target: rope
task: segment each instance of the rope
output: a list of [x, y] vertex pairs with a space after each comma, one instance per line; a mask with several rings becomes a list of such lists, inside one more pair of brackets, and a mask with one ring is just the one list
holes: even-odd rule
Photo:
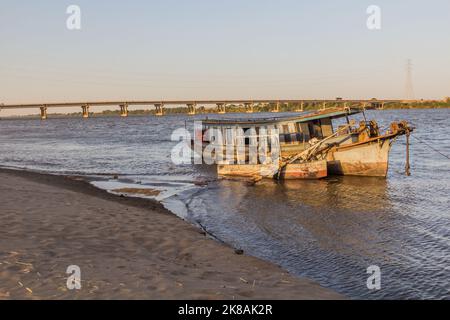
[[438, 150], [436, 149], [435, 148], [424, 141], [418, 138], [413, 135], [410, 135], [414, 138], [420, 142], [424, 144], [430, 148], [432, 150], [444, 157], [448, 159], [449, 160], [450, 160], [450, 156], [449, 156], [445, 154], [444, 154]]

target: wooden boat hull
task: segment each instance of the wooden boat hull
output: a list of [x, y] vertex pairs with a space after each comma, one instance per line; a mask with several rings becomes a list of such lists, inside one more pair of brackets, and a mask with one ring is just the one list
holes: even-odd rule
[[288, 180], [311, 179], [320, 179], [324, 178], [328, 176], [327, 161], [314, 161], [312, 162], [296, 164], [289, 164], [281, 170], [280, 179]]
[[[283, 168], [280, 175], [280, 179], [289, 180], [312, 179], [319, 179], [327, 177], [328, 173], [327, 168], [327, 161], [323, 160], [324, 161], [316, 161], [307, 163], [295, 164], [289, 164]], [[270, 165], [223, 165], [218, 165], [218, 175], [224, 177], [229, 177], [234, 176], [238, 177], [273, 178], [278, 174], [278, 166]]]
[[372, 177], [386, 177], [388, 172], [389, 154], [391, 147], [390, 139], [378, 139], [380, 140], [340, 147], [330, 151], [327, 156], [329, 174], [336, 175], [367, 176]]
[[217, 167], [217, 172], [220, 177], [239, 177], [262, 178], [272, 178], [276, 175], [277, 171], [277, 167], [272, 165], [260, 165], [262, 164], [254, 165], [248, 165], [226, 164], [218, 164]]
[[[313, 145], [297, 144], [281, 144], [281, 158], [284, 162], [290, 159], [301, 159], [306, 163], [298, 165], [290, 165], [282, 171], [279, 178], [286, 179], [319, 179], [331, 175], [342, 175], [376, 177], [386, 177], [388, 172], [389, 162], [389, 155], [393, 141], [399, 136], [412, 132], [413, 128], [408, 127], [407, 123], [393, 123], [390, 130], [384, 135], [380, 136], [378, 132], [368, 134], [365, 127], [349, 134], [339, 135], [335, 137], [331, 136]], [[258, 171], [265, 170], [271, 173], [263, 173], [264, 178], [270, 176], [274, 170], [257, 166], [253, 167], [244, 165], [231, 167], [229, 166], [221, 167], [218, 174], [229, 175], [244, 176], [261, 175]], [[327, 169], [323, 170], [314, 160], [324, 160], [327, 164]], [[318, 144], [323, 142], [323, 146]], [[308, 152], [313, 152], [313, 154], [308, 154]], [[248, 170], [249, 174], [245, 173]]]

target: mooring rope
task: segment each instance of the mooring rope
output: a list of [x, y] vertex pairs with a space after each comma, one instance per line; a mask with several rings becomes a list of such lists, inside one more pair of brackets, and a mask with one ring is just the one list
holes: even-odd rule
[[432, 150], [444, 157], [448, 159], [449, 160], [450, 160], [450, 156], [447, 155], [434, 148], [434, 147], [422, 140], [418, 138], [413, 135], [410, 135], [414, 138], [420, 142], [424, 144], [430, 148]]

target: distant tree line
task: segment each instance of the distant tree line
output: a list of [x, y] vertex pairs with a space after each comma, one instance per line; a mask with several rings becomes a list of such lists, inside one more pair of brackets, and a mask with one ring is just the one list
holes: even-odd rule
[[387, 104], [384, 109], [409, 109], [420, 108], [424, 109], [439, 108], [450, 108], [450, 97], [447, 97], [445, 100], [441, 101], [421, 101], [415, 102], [401, 103], [397, 103]]

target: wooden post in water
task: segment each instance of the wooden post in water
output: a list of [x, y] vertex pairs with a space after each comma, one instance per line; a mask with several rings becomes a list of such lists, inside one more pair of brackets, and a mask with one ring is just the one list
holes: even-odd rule
[[40, 106], [40, 116], [41, 120], [46, 120], [47, 118], [47, 108], [46, 106], [42, 106], [41, 108]]
[[410, 163], [410, 131], [408, 130], [406, 134], [406, 159], [405, 172], [407, 176], [411, 176], [410, 168], [411, 170]]

